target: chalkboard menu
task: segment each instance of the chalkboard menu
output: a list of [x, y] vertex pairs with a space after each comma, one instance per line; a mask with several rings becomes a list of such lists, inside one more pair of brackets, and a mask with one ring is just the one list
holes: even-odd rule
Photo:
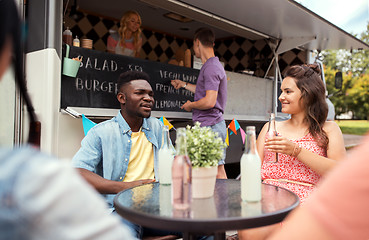
[[[153, 110], [160, 111], [167, 111], [182, 112], [180, 106], [188, 100], [193, 101], [193, 94], [185, 89], [174, 89], [170, 83], [171, 79], [178, 79], [195, 84], [199, 73], [199, 70], [135, 58], [71, 46], [70, 49], [69, 58], [81, 56], [83, 57], [76, 77], [74, 78], [62, 75], [61, 80], [61, 108], [72, 107], [105, 108], [121, 109], [116, 97], [118, 91], [117, 86], [117, 81], [120, 74], [126, 71], [142, 71], [147, 73], [150, 77], [150, 83], [154, 92], [155, 104]], [[65, 56], [65, 49], [63, 49], [63, 56]]]

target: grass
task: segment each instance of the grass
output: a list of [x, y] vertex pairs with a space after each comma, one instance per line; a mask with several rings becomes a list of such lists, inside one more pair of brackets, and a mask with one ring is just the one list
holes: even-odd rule
[[361, 135], [365, 135], [369, 130], [369, 121], [365, 120], [336, 120], [336, 122], [339, 126], [342, 132], [342, 133], [347, 134]]

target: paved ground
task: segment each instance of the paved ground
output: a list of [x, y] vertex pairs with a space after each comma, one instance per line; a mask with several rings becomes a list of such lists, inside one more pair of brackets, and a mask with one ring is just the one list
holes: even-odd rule
[[347, 134], [343, 134], [344, 140], [344, 141], [346, 148], [350, 148], [355, 146], [358, 145], [364, 136], [355, 135]]

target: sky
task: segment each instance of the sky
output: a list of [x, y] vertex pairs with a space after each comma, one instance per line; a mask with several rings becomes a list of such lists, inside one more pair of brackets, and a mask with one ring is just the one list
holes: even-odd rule
[[369, 20], [369, 0], [294, 0], [301, 4], [315, 13], [320, 16], [349, 33], [354, 34], [360, 35], [361, 33], [366, 31], [366, 27]]

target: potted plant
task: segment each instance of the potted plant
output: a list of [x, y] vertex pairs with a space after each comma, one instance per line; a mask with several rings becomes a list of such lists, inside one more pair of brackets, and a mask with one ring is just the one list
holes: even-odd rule
[[213, 196], [214, 192], [218, 162], [223, 156], [226, 145], [216, 132], [215, 132], [209, 127], [201, 127], [199, 122], [196, 122], [194, 126], [187, 126], [186, 130], [187, 152], [192, 164], [192, 198], [205, 198]]

